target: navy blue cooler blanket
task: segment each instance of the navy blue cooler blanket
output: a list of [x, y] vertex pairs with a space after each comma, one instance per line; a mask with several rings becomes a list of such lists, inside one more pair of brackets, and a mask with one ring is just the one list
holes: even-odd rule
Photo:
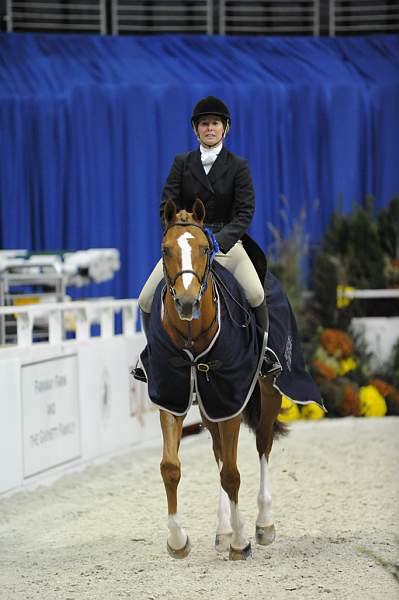
[[[163, 296], [165, 292], [165, 282], [160, 282], [154, 297], [148, 331], [148, 343], [141, 355], [141, 361], [147, 376], [149, 397], [156, 405], [176, 415], [185, 415], [192, 404], [194, 391], [201, 409], [210, 421], [223, 421], [242, 412], [254, 391], [258, 393], [257, 376], [266, 344], [266, 340], [256, 327], [254, 316], [242, 290], [231, 273], [215, 262], [212, 268], [221, 279], [235, 299], [244, 307], [245, 311], [233, 301], [225, 291], [217, 285], [219, 301], [219, 330], [207, 350], [196, 356], [187, 350], [183, 350], [174, 345], [162, 326]], [[275, 385], [279, 391], [296, 402], [303, 404], [315, 402], [323, 406], [319, 392], [312, 379], [306, 371], [294, 316], [287, 298], [278, 281], [271, 273], [267, 273], [265, 281], [270, 323], [267, 346], [273, 352], [280, 367], [275, 376]]]

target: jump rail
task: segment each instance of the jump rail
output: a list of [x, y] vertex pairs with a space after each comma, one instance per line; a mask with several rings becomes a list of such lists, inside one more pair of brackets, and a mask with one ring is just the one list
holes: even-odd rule
[[[115, 336], [114, 315], [122, 311], [122, 335], [135, 334], [137, 329], [138, 303], [137, 299], [129, 299], [117, 300], [106, 300], [82, 301], [58, 303], [46, 303], [14, 307], [0, 307], [0, 320], [8, 315], [16, 316], [17, 336], [17, 347], [28, 347], [33, 345], [33, 329], [36, 319], [48, 319], [48, 340], [50, 344], [67, 343], [71, 341], [82, 341], [91, 338], [90, 325], [94, 323], [99, 323], [101, 327], [100, 338], [111, 338]], [[65, 339], [65, 329], [64, 324], [67, 319], [72, 323], [77, 336], [72, 340]], [[3, 349], [11, 346], [7, 345]]]
[[343, 296], [352, 299], [356, 298], [361, 299], [366, 299], [389, 298], [399, 298], [399, 289], [375, 289], [365, 290], [347, 289], [339, 292], [341, 296]]

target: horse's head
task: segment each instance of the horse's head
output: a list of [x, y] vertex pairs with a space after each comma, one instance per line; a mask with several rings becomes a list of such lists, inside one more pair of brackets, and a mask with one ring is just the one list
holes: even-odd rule
[[184, 210], [177, 212], [175, 203], [171, 200], [166, 203], [164, 213], [164, 219], [166, 228], [162, 244], [162, 252], [164, 272], [169, 291], [173, 297], [176, 309], [180, 318], [184, 320], [190, 321], [198, 315], [200, 307], [200, 300], [206, 289], [210, 266], [211, 253], [212, 249], [208, 238], [203, 228], [205, 209], [203, 204], [198, 198], [193, 205], [193, 212], [189, 213]]

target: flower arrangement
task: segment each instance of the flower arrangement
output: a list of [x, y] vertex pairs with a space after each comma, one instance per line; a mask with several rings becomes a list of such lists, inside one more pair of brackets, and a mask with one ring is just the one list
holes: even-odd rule
[[[399, 197], [393, 198], [388, 206], [377, 214], [373, 199], [369, 197], [360, 205], [354, 205], [350, 214], [335, 213], [312, 260], [310, 283], [312, 293], [308, 298], [302, 293], [307, 281], [303, 260], [307, 256], [308, 242], [305, 232], [305, 221], [309, 216], [302, 212], [299, 220], [291, 218], [287, 201], [283, 198], [282, 214], [286, 226], [282, 236], [275, 226], [271, 228], [274, 239], [270, 256], [271, 269], [279, 276], [294, 308], [297, 317], [307, 364], [319, 388], [328, 412], [326, 417], [349, 416], [370, 416], [399, 415], [399, 339], [391, 362], [381, 367], [379, 372], [372, 372], [373, 362], [364, 340], [355, 337], [349, 332], [353, 317], [372, 316], [397, 316], [397, 305], [384, 299], [367, 299], [360, 302], [351, 300], [349, 292], [358, 289], [399, 287], [399, 251], [397, 234], [399, 225]], [[288, 398], [283, 399], [284, 410], [281, 416], [282, 420], [323, 417], [309, 405], [297, 408]]]
[[350, 416], [380, 417], [388, 414], [399, 414], [399, 391], [391, 384], [379, 378], [371, 378], [367, 361], [348, 333], [335, 329], [327, 328], [320, 331], [318, 341], [318, 345], [315, 349], [311, 365], [313, 375], [321, 391], [329, 416]]

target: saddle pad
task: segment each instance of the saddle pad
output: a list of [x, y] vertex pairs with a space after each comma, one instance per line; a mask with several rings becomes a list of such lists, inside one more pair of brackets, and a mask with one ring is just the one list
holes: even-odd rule
[[208, 419], [215, 422], [228, 419], [240, 413], [250, 398], [257, 380], [257, 376], [265, 345], [263, 337], [257, 330], [254, 317], [242, 289], [231, 274], [215, 262], [213, 267], [236, 300], [244, 307], [245, 311], [241, 308], [221, 289], [217, 285], [218, 303], [218, 331], [207, 350], [196, 356], [188, 350], [182, 350], [175, 346], [162, 327], [162, 304], [165, 287], [164, 281], [159, 285], [154, 296], [148, 332], [148, 343], [141, 355], [141, 361], [147, 376], [149, 396], [154, 404], [176, 415], [185, 415], [192, 404], [195, 392], [200, 408]]

